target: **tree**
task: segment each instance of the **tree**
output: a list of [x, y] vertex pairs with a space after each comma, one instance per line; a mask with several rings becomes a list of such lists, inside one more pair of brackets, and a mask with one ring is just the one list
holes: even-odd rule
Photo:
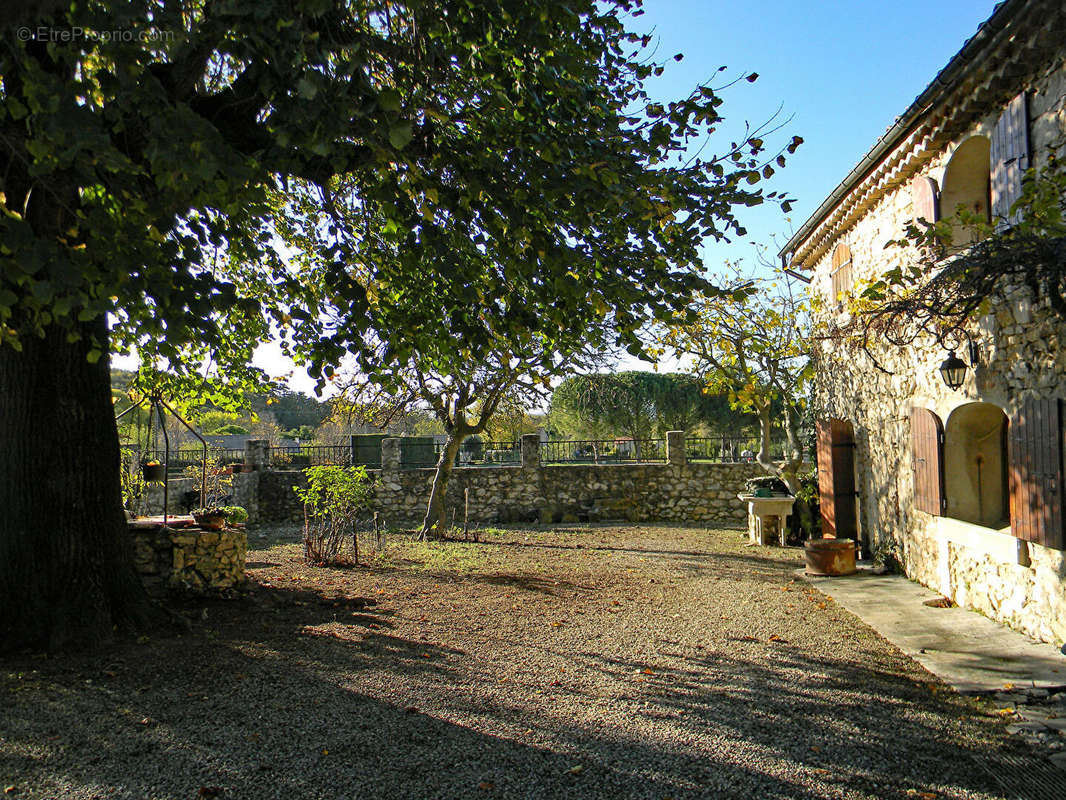
[[[688, 314], [661, 328], [658, 339], [662, 348], [678, 357], [693, 357], [696, 371], [711, 392], [726, 392], [734, 409], [755, 414], [759, 420], [760, 444], [756, 459], [765, 470], [778, 476], [794, 491], [805, 454], [798, 432], [806, 399], [804, 389], [813, 372], [809, 352], [809, 312], [806, 300], [795, 296], [787, 285], [782, 292], [773, 279], [745, 277], [735, 265], [722, 281], [727, 291], [710, 296], [695, 295]], [[785, 433], [788, 451], [782, 466], [771, 459], [771, 439], [775, 418], [775, 406], [780, 407], [779, 422]]]
[[634, 440], [637, 458], [641, 458], [641, 440], [651, 437], [657, 421], [657, 400], [664, 394], [668, 382], [664, 375], [643, 371], [624, 372], [573, 376], [562, 382], [553, 392], [551, 404], [553, 411], [572, 415], [584, 427], [598, 432], [601, 437], [622, 433]]
[[[642, 82], [662, 67], [637, 52], [651, 40], [627, 32], [624, 19], [639, 2], [445, 1], [428, 6], [383, 0], [233, 0], [72, 0], [30, 19], [34, 30], [129, 31], [131, 36], [79, 36], [70, 41], [20, 40], [16, 26], [28, 20], [10, 15], [0, 36], [0, 260], [0, 385], [16, 388], [0, 407], [0, 500], [0, 601], [5, 639], [51, 645], [109, 635], [114, 626], [143, 623], [148, 606], [130, 561], [121, 510], [118, 449], [108, 382], [108, 354], [137, 349], [143, 361], [180, 375], [219, 365], [209, 376], [213, 390], [238, 389], [262, 377], [247, 368], [255, 346], [276, 332], [324, 383], [347, 352], [385, 385], [416, 350], [443, 375], [479, 363], [498, 345], [551, 347], [556, 332], [611, 313], [624, 345], [639, 351], [637, 331], [647, 311], [664, 317], [695, 289], [712, 289], [692, 271], [702, 239], [743, 232], [732, 209], [766, 199], [753, 186], [770, 167], [757, 131], [717, 158], [679, 159], [684, 144], [719, 123], [719, 94], [709, 85], [670, 105], [650, 102]], [[307, 255], [290, 264], [276, 245], [278, 234], [303, 245]]]
[[393, 369], [387, 390], [374, 378], [363, 376], [351, 382], [347, 389], [353, 407], [364, 409], [364, 420], [373, 420], [379, 427], [388, 427], [396, 418], [427, 408], [442, 427], [446, 438], [439, 456], [421, 531], [423, 538], [435, 529], [443, 535], [446, 525], [446, 496], [451, 475], [464, 440], [485, 432], [501, 404], [512, 403], [521, 407], [544, 394], [553, 377], [576, 366], [590, 366], [599, 362], [606, 331], [602, 326], [597, 329], [585, 329], [568, 340], [574, 344], [563, 352], [547, 351], [532, 353], [522, 360], [514, 358], [506, 347], [488, 354], [484, 361], [452, 374], [433, 371], [431, 366], [413, 353], [405, 369]]
[[492, 442], [517, 442], [523, 434], [536, 433], [538, 426], [537, 422], [531, 417], [529, 400], [516, 390], [504, 395], [498, 403], [494, 413], [487, 421], [485, 433]]
[[558, 385], [552, 395], [551, 410], [557, 422], [569, 421], [570, 427], [593, 433], [593, 438], [608, 438], [623, 434], [638, 442], [656, 434], [660, 436], [671, 430], [687, 431], [699, 424], [721, 422], [718, 398], [705, 392], [703, 383], [695, 376], [679, 373], [662, 373], [643, 371], [623, 371], [625, 372], [571, 376]]

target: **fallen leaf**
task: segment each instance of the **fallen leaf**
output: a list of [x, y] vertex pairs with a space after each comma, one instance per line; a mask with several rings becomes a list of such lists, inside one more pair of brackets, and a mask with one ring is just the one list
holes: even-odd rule
[[822, 748], [820, 746], [816, 745], [810, 745], [810, 750], [814, 752], [821, 752]]
[[640, 671], [644, 674], [649, 675], [655, 674], [653, 670], [650, 667], [646, 667], [642, 670]]
[[569, 774], [578, 775], [582, 773], [584, 768], [583, 765], [575, 765], [568, 770]]
[[495, 784], [490, 781], [481, 781], [478, 785], [478, 789], [485, 791], [491, 790], [495, 788]]

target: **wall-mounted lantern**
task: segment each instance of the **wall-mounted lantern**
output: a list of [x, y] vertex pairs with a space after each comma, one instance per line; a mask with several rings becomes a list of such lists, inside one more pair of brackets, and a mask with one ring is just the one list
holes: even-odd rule
[[[938, 368], [947, 387], [953, 391], [961, 387], [965, 379], [968, 366], [964, 361], [957, 356], [955, 349], [950, 349], [947, 357]], [[971, 365], [976, 369], [979, 365], [977, 349], [969, 334], [965, 334], [967, 341]]]
[[958, 389], [963, 384], [967, 369], [967, 364], [958, 358], [954, 350], [950, 350], [948, 355], [939, 368], [941, 374], [946, 385], [953, 391]]

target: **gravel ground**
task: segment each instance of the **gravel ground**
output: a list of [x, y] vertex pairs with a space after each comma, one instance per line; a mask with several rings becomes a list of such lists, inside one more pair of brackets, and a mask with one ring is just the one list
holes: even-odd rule
[[793, 576], [799, 550], [745, 547], [741, 532], [664, 527], [575, 526], [487, 531], [475, 542], [416, 543], [393, 534], [384, 554], [363, 554], [370, 566], [326, 569], [304, 566], [292, 529], [252, 531], [249, 558], [250, 591], [238, 600], [187, 602], [181, 609], [194, 620], [191, 632], [123, 643], [97, 654], [51, 658], [25, 654], [0, 660], [0, 778], [9, 798], [655, 798], [1002, 798], [989, 766], [1018, 754], [1001, 718], [974, 700], [957, 696], [840, 607]]

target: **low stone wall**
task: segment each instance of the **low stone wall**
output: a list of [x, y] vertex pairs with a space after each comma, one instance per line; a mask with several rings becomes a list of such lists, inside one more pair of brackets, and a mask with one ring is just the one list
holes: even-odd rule
[[[200, 490], [199, 482], [187, 477], [169, 477], [167, 488], [167, 512], [173, 514], [185, 514], [190, 510], [182, 503], [183, 495], [187, 492]], [[153, 483], [147, 485], [146, 496], [142, 502], [142, 506], [138, 512], [144, 515], [162, 514], [164, 493], [162, 484]], [[194, 506], [199, 504], [194, 502]]]
[[158, 528], [130, 530], [135, 566], [150, 594], [161, 595], [170, 590], [182, 590], [197, 593], [211, 593], [240, 586], [245, 580], [245, 561], [247, 545], [247, 536], [244, 530], [231, 528], [216, 532], [196, 529], [169, 529]]
[[[449, 520], [463, 521], [464, 490], [470, 489], [470, 523], [613, 521], [661, 521], [743, 527], [746, 521], [746, 506], [737, 499], [747, 479], [764, 473], [755, 463], [695, 463], [677, 465], [659, 464], [456, 467], [452, 474], [446, 501]], [[235, 502], [249, 510], [250, 522], [303, 521], [303, 511], [292, 487], [304, 484], [302, 471], [260, 471], [235, 476]], [[420, 523], [424, 516], [435, 469], [368, 470], [375, 482], [373, 510], [379, 512], [385, 525], [408, 526]]]

